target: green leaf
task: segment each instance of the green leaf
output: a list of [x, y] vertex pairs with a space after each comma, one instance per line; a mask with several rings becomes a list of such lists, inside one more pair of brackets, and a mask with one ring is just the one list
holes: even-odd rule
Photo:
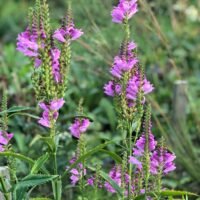
[[35, 108], [23, 106], [14, 106], [10, 108], [1, 112], [0, 111], [0, 115], [4, 114], [5, 113], [14, 113], [23, 111], [32, 110]]
[[31, 146], [37, 142], [39, 140], [41, 140], [47, 144], [49, 148], [52, 152], [54, 151], [56, 147], [55, 146], [55, 142], [54, 144], [53, 138], [49, 137], [43, 137], [40, 135], [36, 135], [36, 137], [31, 141], [30, 146]]
[[29, 175], [27, 176], [15, 185], [14, 190], [14, 194], [15, 200], [20, 200], [24, 199], [28, 187], [32, 187], [47, 183], [48, 182], [53, 180], [59, 177], [57, 176], [59, 175], [43, 175], [38, 174], [34, 175]]
[[195, 196], [199, 196], [197, 194], [185, 191], [181, 191], [169, 190], [164, 190], [161, 192], [161, 196], [180, 196], [184, 195]]
[[[191, 196], [198, 196], [197, 194], [185, 191], [181, 191], [169, 190], [162, 190], [160, 194], [156, 194], [159, 196], [166, 197], [175, 197], [180, 196], [178, 197], [182, 196], [181, 197], [186, 195]], [[140, 195], [136, 197], [135, 200], [144, 200], [145, 196], [146, 195]], [[155, 193], [149, 193], [148, 196], [155, 196]]]
[[62, 192], [62, 181], [61, 180], [57, 180], [57, 181], [52, 182], [53, 190], [54, 198], [58, 200], [61, 200], [62, 196], [61, 198]]
[[49, 198], [38, 197], [36, 198], [30, 198], [30, 200], [53, 200]]
[[59, 175], [49, 175], [35, 174], [31, 174], [33, 175], [29, 175], [24, 178], [19, 182], [16, 184], [15, 189], [17, 189], [31, 187], [40, 185], [53, 180], [59, 177], [57, 176]]
[[45, 154], [40, 157], [39, 158], [37, 161], [36, 160], [31, 170], [31, 174], [35, 174], [38, 173], [38, 172], [40, 169], [48, 159], [49, 157], [48, 153]]
[[2, 156], [6, 157], [5, 156], [18, 158], [19, 159], [28, 163], [31, 165], [35, 164], [34, 163], [34, 161], [32, 159], [21, 154], [7, 151], [5, 152], [0, 152], [0, 158], [1, 156], [4, 157]]
[[106, 142], [103, 144], [101, 144], [91, 150], [89, 150], [86, 154], [82, 156], [73, 163], [65, 172], [62, 177], [63, 177], [73, 168], [79, 163], [81, 162], [95, 153], [98, 152], [109, 144], [113, 143], [113, 141], [108, 141], [110, 142]]
[[116, 162], [120, 164], [121, 162], [122, 164], [122, 160], [121, 157], [116, 154], [115, 153], [104, 149], [100, 149], [100, 151], [105, 153], [109, 155], [109, 156], [113, 158], [113, 160], [117, 161]]

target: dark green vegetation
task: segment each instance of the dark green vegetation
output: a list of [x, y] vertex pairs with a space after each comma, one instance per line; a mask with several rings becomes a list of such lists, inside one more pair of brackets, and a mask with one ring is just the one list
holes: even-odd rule
[[[155, 85], [155, 91], [149, 99], [153, 106], [153, 128], [156, 135], [162, 135], [167, 139], [168, 143], [177, 156], [177, 171], [165, 179], [166, 186], [176, 189], [182, 189], [198, 193], [200, 176], [199, 172], [200, 166], [199, 156], [200, 128], [200, 117], [198, 110], [200, 103], [199, 95], [200, 91], [200, 28], [200, 1], [184, 0], [169, 1], [156, 0], [152, 1], [140, 0], [140, 12], [131, 20], [132, 36], [138, 45], [138, 54], [144, 65], [149, 79]], [[66, 98], [66, 105], [62, 110], [60, 122], [62, 134], [62, 146], [60, 150], [60, 169], [65, 166], [75, 148], [75, 144], [68, 132], [68, 126], [72, 120], [80, 98], [84, 99], [85, 112], [95, 121], [87, 136], [89, 146], [95, 146], [102, 141], [112, 138], [116, 144], [120, 144], [120, 132], [115, 128], [117, 123], [115, 113], [110, 99], [104, 96], [102, 88], [104, 84], [109, 78], [109, 68], [120, 44], [123, 30], [111, 22], [110, 11], [115, 2], [111, 0], [73, 0], [73, 11], [77, 26], [83, 29], [85, 34], [73, 47], [73, 59]], [[0, 2], [0, 95], [4, 87], [8, 88], [9, 99], [8, 106], [20, 105], [35, 107], [37, 103], [34, 97], [31, 81], [31, 67], [27, 59], [21, 54], [15, 50], [15, 45], [17, 34], [25, 29], [27, 23], [26, 18], [28, 8], [33, 1], [23, 0], [9, 0]], [[45, 130], [38, 126], [35, 119], [28, 116], [18, 115], [12, 117], [9, 122], [10, 131], [15, 134], [14, 142], [16, 150], [33, 158], [45, 148], [39, 143], [32, 140], [39, 134], [45, 134]], [[177, 126], [173, 121], [174, 112], [173, 97], [174, 84], [175, 80], [188, 80], [187, 101], [186, 111], [187, 117], [186, 122], [182, 121], [181, 125]], [[51, 13], [55, 14], [53, 24], [57, 27], [57, 20], [63, 16], [67, 7], [67, 0], [49, 0]], [[91, 163], [101, 162], [108, 168], [113, 162], [102, 153], [98, 153], [96, 157], [92, 157]], [[27, 171], [28, 166], [24, 165], [17, 171], [22, 174]], [[66, 182], [66, 194], [71, 195], [71, 187]], [[118, 152], [117, 145], [109, 145], [110, 150]], [[41, 190], [44, 194], [48, 191], [44, 186]], [[36, 115], [40, 114], [30, 110], [29, 114]]]

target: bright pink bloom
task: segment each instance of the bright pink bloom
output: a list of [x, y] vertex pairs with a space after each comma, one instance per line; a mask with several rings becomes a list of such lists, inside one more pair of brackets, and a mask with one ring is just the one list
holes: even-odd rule
[[17, 38], [17, 50], [21, 52], [25, 55], [29, 57], [37, 57], [38, 55], [38, 47], [39, 49], [37, 42], [37, 41], [34, 36], [33, 38], [28, 28], [26, 31], [19, 34]]
[[119, 95], [121, 92], [121, 85], [119, 84], [115, 84], [114, 81], [109, 81], [108, 83], [104, 85], [104, 93], [109, 96]]
[[152, 174], [158, 174], [160, 168], [163, 173], [164, 174], [168, 174], [170, 172], [175, 170], [176, 168], [174, 161], [176, 157], [175, 154], [172, 153], [166, 150], [167, 149], [158, 148], [158, 149], [154, 151], [151, 157], [151, 165], [150, 170]]
[[134, 58], [129, 58], [129, 60], [125, 60], [121, 58], [118, 56], [117, 55], [114, 59], [114, 63], [111, 69], [111, 71], [110, 71], [113, 76], [120, 79], [122, 76], [123, 72], [129, 71], [130, 70], [138, 63], [138, 59]]
[[[78, 163], [80, 164], [77, 164], [76, 168], [72, 168], [70, 171], [71, 174], [70, 179], [73, 186], [75, 186], [78, 182], [81, 177], [81, 176], [85, 176], [87, 173], [86, 168], [83, 168], [83, 164], [82, 163]], [[70, 164], [72, 164], [76, 161], [76, 157], [74, 157], [70, 160]], [[70, 166], [66, 167], [66, 169], [70, 168], [68, 167]]]
[[58, 41], [63, 43], [69, 40], [75, 40], [82, 36], [83, 34], [83, 33], [81, 29], [76, 29], [74, 23], [70, 23], [70, 24], [65, 27], [66, 28], [61, 28], [56, 30], [53, 35], [54, 38], [58, 40]]
[[9, 141], [12, 139], [13, 135], [13, 133], [9, 133], [2, 131], [0, 131], [0, 152], [4, 151], [4, 146], [8, 145]]
[[42, 125], [42, 126], [49, 127], [50, 129], [51, 125], [51, 120], [52, 120], [56, 121], [58, 117], [59, 113], [58, 115], [58, 111], [64, 104], [65, 102], [62, 97], [61, 99], [52, 100], [50, 103], [51, 104], [47, 104], [43, 102], [39, 103], [40, 108], [42, 108], [44, 110], [42, 116], [39, 120], [38, 123]]
[[74, 122], [69, 128], [70, 131], [73, 136], [77, 138], [80, 138], [80, 135], [85, 132], [86, 132], [86, 131], [88, 128], [90, 124], [90, 121], [89, 120], [85, 118], [81, 119], [76, 118]]
[[61, 53], [59, 49], [55, 48], [53, 49], [51, 49], [52, 65], [52, 70], [54, 78], [54, 79], [58, 84], [61, 80], [60, 69], [60, 65], [59, 61], [60, 57], [60, 53]]
[[[28, 27], [26, 30], [27, 31], [21, 32], [23, 33], [18, 34], [17, 41], [17, 47], [16, 49], [21, 52], [26, 56], [31, 57], [35, 59], [35, 67], [38, 68], [42, 63], [41, 59], [39, 57], [39, 52], [38, 54], [39, 48], [44, 48], [44, 44], [42, 44], [39, 46], [37, 42], [38, 38], [37, 32], [33, 26], [33, 29], [32, 34]], [[46, 36], [43, 30], [41, 36], [44, 39]]]
[[119, 4], [117, 5], [119, 6], [114, 7], [114, 8], [111, 14], [112, 16], [112, 21], [116, 23], [123, 23], [125, 19], [129, 19], [138, 11], [138, 7], [137, 0], [120, 0]]
[[[121, 172], [121, 168], [119, 166], [115, 167], [117, 166], [113, 167], [109, 173], [109, 176], [120, 188], [121, 184], [121, 179], [122, 181]], [[105, 182], [104, 186], [108, 192], [115, 193], [116, 193], [116, 190], [109, 184], [111, 183]], [[127, 174], [125, 174], [125, 181], [128, 185], [129, 179], [129, 175]]]
[[[140, 80], [139, 76], [135, 75], [129, 80], [128, 85], [126, 90], [127, 94], [127, 96], [126, 94], [127, 99], [132, 100], [136, 100], [140, 85]], [[154, 89], [152, 84], [145, 78], [143, 81], [142, 89], [145, 95], [146, 94], [147, 94], [153, 91], [153, 89]]]

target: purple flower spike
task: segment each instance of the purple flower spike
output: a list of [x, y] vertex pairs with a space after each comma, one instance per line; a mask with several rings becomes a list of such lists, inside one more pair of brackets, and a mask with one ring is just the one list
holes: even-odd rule
[[150, 170], [152, 174], [158, 174], [160, 169], [162, 170], [163, 174], [168, 174], [170, 172], [175, 170], [176, 168], [176, 167], [173, 161], [174, 161], [176, 157], [175, 154], [172, 153], [167, 151], [166, 149], [158, 148], [158, 149], [154, 151], [151, 157], [151, 166]]
[[80, 135], [85, 132], [86, 132], [90, 124], [90, 121], [88, 119], [84, 118], [82, 119], [75, 119], [74, 123], [69, 127], [69, 129], [72, 135], [77, 138], [80, 138]]
[[12, 133], [8, 133], [3, 131], [0, 131], [0, 152], [3, 152], [4, 150], [4, 146], [8, 145], [9, 141], [13, 138], [13, 134]]
[[114, 7], [114, 8], [111, 14], [112, 18], [112, 21], [115, 23], [123, 23], [125, 19], [129, 19], [138, 11], [138, 7], [137, 0], [120, 0], [120, 1], [117, 7]]

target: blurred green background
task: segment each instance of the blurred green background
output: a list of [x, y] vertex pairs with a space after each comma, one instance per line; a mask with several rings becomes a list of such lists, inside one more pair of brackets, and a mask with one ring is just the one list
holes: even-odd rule
[[[155, 89], [148, 100], [152, 103], [153, 111], [153, 132], [157, 137], [164, 136], [169, 146], [177, 154], [177, 170], [164, 180], [165, 185], [171, 188], [188, 190], [199, 193], [200, 184], [200, 117], [199, 113], [200, 99], [200, 0], [139, 0], [140, 11], [131, 21], [131, 36], [138, 45], [138, 55], [145, 68], [148, 78], [154, 84]], [[71, 69], [65, 107], [61, 112], [60, 125], [62, 144], [60, 151], [60, 168], [63, 169], [75, 148], [75, 143], [68, 132], [68, 127], [76, 110], [79, 100], [83, 97], [85, 112], [95, 120], [88, 134], [88, 146], [94, 146], [106, 139], [113, 139], [118, 145], [121, 139], [120, 132], [116, 129], [117, 123], [115, 112], [113, 108], [112, 100], [103, 94], [103, 84], [109, 80], [109, 71], [113, 58], [117, 53], [124, 33], [122, 27], [111, 22], [110, 11], [117, 1], [111, 0], [73, 0], [72, 5], [74, 18], [77, 27], [82, 28], [85, 33], [83, 37], [72, 45], [73, 52]], [[15, 50], [17, 34], [24, 30], [27, 25], [27, 16], [28, 8], [34, 4], [34, 0], [0, 0], [0, 95], [4, 87], [8, 89], [9, 106], [19, 105], [36, 107], [37, 103], [35, 99], [31, 82], [31, 67], [28, 59]], [[45, 129], [38, 126], [35, 120], [26, 116], [15, 116], [9, 122], [10, 131], [15, 133], [14, 145], [16, 150], [29, 155], [34, 158], [45, 149], [39, 142], [30, 142], [39, 134], [46, 134]], [[178, 115], [174, 106], [174, 83], [178, 80], [186, 80], [188, 84], [186, 94], [187, 103], [182, 113], [186, 112], [186, 120], [178, 126], [174, 121], [174, 116]], [[57, 28], [62, 17], [67, 11], [67, 0], [49, 0], [52, 22], [52, 26]], [[101, 154], [96, 157], [92, 158], [92, 162], [111, 162]], [[19, 162], [20, 168], [19, 173], [23, 174], [28, 169]], [[118, 152], [117, 144], [109, 149]], [[39, 109], [30, 114], [39, 115]], [[183, 101], [180, 96], [179, 101]]]

